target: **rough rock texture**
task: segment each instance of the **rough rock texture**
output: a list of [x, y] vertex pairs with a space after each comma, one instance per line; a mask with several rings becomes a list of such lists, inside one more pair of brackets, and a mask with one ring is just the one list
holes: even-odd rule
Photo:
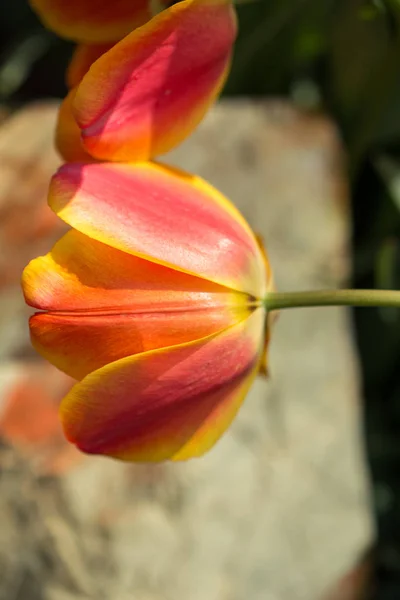
[[[49, 248], [61, 229], [45, 205], [46, 183], [57, 161], [50, 148], [55, 115], [55, 106], [33, 107], [7, 121], [0, 130], [0, 305], [1, 309], [0, 428], [4, 443], [0, 449], [0, 600], [320, 600], [359, 560], [373, 538], [360, 426], [360, 394], [350, 318], [344, 309], [313, 309], [282, 312], [275, 326], [270, 351], [270, 380], [256, 382], [231, 430], [208, 456], [188, 463], [153, 466], [130, 466], [99, 458], [79, 458], [63, 446], [53, 408], [70, 382], [34, 357], [27, 342], [26, 314], [17, 284], [21, 268], [28, 259]], [[304, 115], [280, 101], [261, 104], [221, 103], [208, 117], [193, 137], [165, 159], [205, 177], [233, 200], [266, 241], [280, 290], [343, 285], [349, 269], [347, 201], [341, 151], [335, 130], [325, 117]], [[26, 413], [36, 396], [40, 410]]]

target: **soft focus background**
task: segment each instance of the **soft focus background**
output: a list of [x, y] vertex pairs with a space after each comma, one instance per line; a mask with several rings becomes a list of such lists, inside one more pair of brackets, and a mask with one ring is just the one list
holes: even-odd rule
[[[63, 228], [45, 207], [46, 184], [59, 161], [51, 147], [57, 99], [65, 95], [64, 72], [73, 47], [42, 28], [24, 0], [0, 0], [0, 600], [136, 599], [265, 600], [395, 600], [400, 598], [400, 318], [399, 310], [309, 310], [280, 315], [271, 349], [271, 382], [258, 382], [232, 431], [206, 459], [181, 466], [127, 467], [96, 459], [83, 459], [64, 443], [57, 422], [57, 403], [72, 383], [35, 357], [28, 340], [25, 311], [17, 281], [27, 260], [48, 250]], [[400, 0], [260, 0], [239, 5], [240, 34], [225, 97], [193, 137], [168, 160], [202, 174], [232, 198], [267, 241], [280, 289], [352, 285], [356, 287], [400, 288]]]

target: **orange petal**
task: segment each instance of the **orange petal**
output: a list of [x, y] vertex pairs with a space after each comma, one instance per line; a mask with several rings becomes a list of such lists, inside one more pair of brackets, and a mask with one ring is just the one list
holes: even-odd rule
[[71, 376], [80, 379], [90, 372], [118, 359], [157, 348], [180, 344], [206, 336], [228, 327], [246, 317], [250, 312], [247, 295], [235, 293], [210, 282], [119, 251], [91, 239], [76, 231], [70, 231], [56, 244], [51, 253], [32, 261], [24, 271], [23, 286], [27, 303], [47, 312], [35, 314], [30, 320], [32, 344], [46, 359]]
[[36, 11], [43, 22], [48, 28], [53, 30], [60, 36], [80, 42], [97, 43], [116, 41], [122, 38], [135, 28], [141, 25], [151, 18], [150, 0], [30, 0], [32, 8]]
[[164, 11], [141, 28], [134, 31], [96, 61], [79, 86], [74, 102], [74, 114], [82, 133], [83, 142], [88, 152], [98, 159], [124, 161], [145, 160], [168, 151], [187, 137], [199, 123], [209, 107], [219, 94], [226, 78], [231, 58], [232, 48], [236, 33], [236, 19], [231, 0], [185, 0]]
[[259, 357], [262, 347], [265, 311], [260, 307], [248, 318], [222, 333], [178, 346], [149, 352], [115, 362], [89, 375], [66, 396], [61, 405], [61, 416], [66, 436], [82, 450], [89, 453], [108, 455], [125, 460], [138, 461], [159, 461], [167, 459], [179, 460], [201, 455], [213, 446], [233, 420], [257, 372]]
[[50, 188], [49, 201], [51, 207], [65, 222], [92, 238], [121, 250], [200, 277], [259, 298], [264, 296], [268, 286], [263, 257], [252, 231], [237, 209], [215, 189], [199, 178], [167, 167], [150, 163], [122, 164], [68, 164], [63, 166], [53, 178]]
[[77, 86], [88, 71], [92, 64], [113, 46], [112, 42], [105, 44], [81, 44], [76, 47], [66, 73], [66, 78], [67, 86], [71, 89]]
[[60, 105], [56, 130], [55, 144], [58, 151], [63, 159], [68, 162], [78, 161], [85, 162], [94, 162], [93, 157], [86, 152], [81, 141], [81, 132], [72, 114], [71, 108], [73, 99], [75, 95], [76, 89], [72, 89]]

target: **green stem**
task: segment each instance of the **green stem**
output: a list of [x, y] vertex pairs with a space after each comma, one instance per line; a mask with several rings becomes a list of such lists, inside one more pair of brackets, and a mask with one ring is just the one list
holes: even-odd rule
[[270, 311], [289, 308], [305, 307], [338, 306], [383, 307], [400, 307], [400, 291], [384, 290], [351, 290], [320, 290], [301, 292], [270, 292], [263, 300], [264, 306]]

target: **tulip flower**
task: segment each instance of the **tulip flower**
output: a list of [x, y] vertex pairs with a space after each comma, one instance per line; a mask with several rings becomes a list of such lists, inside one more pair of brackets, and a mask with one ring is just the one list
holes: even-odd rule
[[110, 161], [143, 161], [165, 153], [183, 141], [197, 126], [219, 94], [228, 74], [236, 31], [236, 19], [231, 0], [184, 0], [162, 12], [106, 51], [107, 46], [84, 47], [77, 51], [68, 75], [69, 84], [74, 86], [72, 103], [66, 99], [59, 122], [57, 138], [59, 151], [67, 160], [71, 160], [72, 141], [75, 140], [76, 154], [75, 160], [81, 160], [82, 149], [96, 159]]
[[114, 42], [119, 40], [135, 28], [145, 23], [152, 15], [151, 0], [30, 0], [31, 5], [46, 26], [62, 37], [80, 42], [93, 43]]
[[61, 154], [72, 163], [63, 166], [51, 180], [49, 206], [72, 228], [47, 255], [33, 260], [23, 272], [23, 286], [26, 302], [38, 311], [29, 319], [33, 346], [58, 368], [78, 381], [61, 403], [61, 417], [66, 437], [84, 452], [134, 461], [182, 460], [203, 454], [217, 442], [234, 418], [258, 371], [265, 372], [271, 311], [292, 307], [333, 305], [400, 306], [400, 292], [369, 290], [317, 290], [309, 292], [273, 293], [271, 272], [265, 253], [243, 217], [219, 192], [197, 177], [147, 160], [172, 149], [193, 131], [219, 93], [228, 72], [237, 26], [231, 0], [183, 0], [150, 19], [150, 6], [163, 9], [165, 0], [30, 0], [46, 23], [60, 33], [80, 42], [66, 77], [70, 91], [60, 110], [56, 138]]
[[232, 421], [265, 357], [267, 321], [262, 299], [273, 284], [268, 263], [248, 224], [234, 206], [216, 190], [198, 177], [164, 166], [151, 163], [65, 164], [53, 178], [49, 195], [50, 206], [72, 229], [59, 241], [48, 255], [33, 260], [24, 271], [23, 284], [26, 301], [38, 311], [30, 320], [32, 342], [36, 349], [56, 366], [79, 381], [61, 404], [61, 416], [66, 436], [83, 451], [137, 461], [178, 460], [200, 455], [213, 446]]

